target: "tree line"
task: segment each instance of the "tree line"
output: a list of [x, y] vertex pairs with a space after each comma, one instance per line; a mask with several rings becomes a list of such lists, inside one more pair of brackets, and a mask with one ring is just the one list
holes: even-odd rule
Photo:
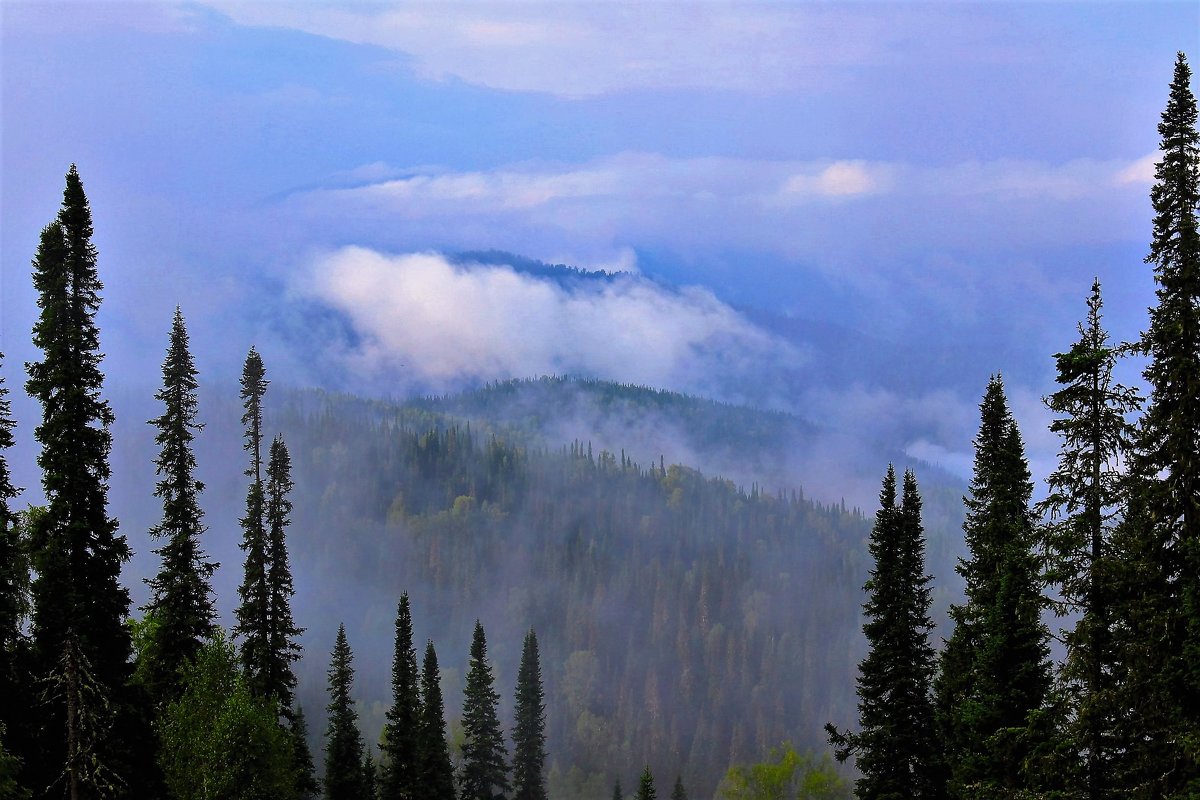
[[[925, 571], [920, 498], [912, 472], [906, 473], [898, 500], [895, 471], [887, 470], [869, 546], [874, 566], [865, 585], [868, 653], [858, 667], [858, 730], [826, 729], [840, 759], [855, 755], [861, 776], [856, 783], [858, 798], [1194, 798], [1200, 796], [1200, 231], [1200, 140], [1189, 66], [1180, 52], [1160, 125], [1161, 153], [1151, 194], [1155, 215], [1150, 253], [1157, 289], [1147, 328], [1133, 344], [1115, 345], [1103, 327], [1101, 287], [1093, 283], [1077, 341], [1055, 357], [1058, 389], [1045, 398], [1061, 448], [1045, 500], [1031, 506], [1032, 481], [1021, 438], [998, 375], [990, 381], [983, 399], [964, 529], [969, 553], [957, 566], [966, 586], [965, 601], [950, 608], [952, 631], [940, 652], [931, 645], [930, 578]], [[1113, 368], [1130, 353], [1144, 356], [1148, 397], [1115, 381]], [[1068, 619], [1061, 636], [1066, 658], [1052, 665], [1046, 610]]]

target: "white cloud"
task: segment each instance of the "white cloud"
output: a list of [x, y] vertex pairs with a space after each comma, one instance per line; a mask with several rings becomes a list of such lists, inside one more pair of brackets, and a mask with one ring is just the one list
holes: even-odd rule
[[1148, 187], [1153, 184], [1155, 177], [1155, 169], [1162, 156], [1162, 152], [1154, 152], [1147, 155], [1127, 166], [1118, 170], [1114, 178], [1117, 185], [1135, 184], [1144, 187]]
[[629, 274], [609, 280], [560, 283], [523, 274], [503, 265], [452, 264], [436, 253], [388, 255], [359, 247], [348, 247], [317, 259], [304, 290], [346, 315], [361, 340], [347, 356], [350, 363], [365, 373], [437, 387], [450, 387], [461, 381], [570, 373], [709, 394], [729, 395], [724, 387], [742, 371], [785, 362], [794, 367], [804, 360], [798, 350], [755, 327], [705, 289], [692, 287], [671, 290]]

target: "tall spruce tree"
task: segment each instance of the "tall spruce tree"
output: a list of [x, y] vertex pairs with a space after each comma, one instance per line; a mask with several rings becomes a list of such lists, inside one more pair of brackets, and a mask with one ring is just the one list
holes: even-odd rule
[[1019, 431], [1009, 411], [999, 375], [992, 377], [981, 405], [981, 426], [975, 441], [975, 459], [964, 529], [970, 557], [960, 560], [957, 569], [966, 582], [966, 603], [950, 607], [955, 628], [943, 651], [935, 690], [943, 752], [948, 762], [950, 796], [964, 798], [1007, 796], [1034, 789], [1030, 760], [1039, 747], [1033, 720], [1043, 707], [1049, 689], [1048, 632], [1039, 615], [1043, 606], [1030, 501], [1032, 484]]
[[1099, 282], [1095, 280], [1088, 300], [1086, 321], [1078, 326], [1080, 337], [1067, 352], [1056, 354], [1057, 381], [1062, 387], [1044, 400], [1048, 408], [1057, 415], [1049, 428], [1062, 438], [1058, 467], [1048, 478], [1049, 495], [1037, 508], [1050, 516], [1044, 528], [1047, 578], [1058, 587], [1057, 613], [1078, 616], [1074, 628], [1063, 633], [1068, 653], [1059, 678], [1069, 715], [1066, 733], [1066, 748], [1077, 755], [1074, 773], [1066, 777], [1092, 800], [1107, 796], [1116, 789], [1109, 770], [1113, 747], [1114, 711], [1111, 700], [1115, 662], [1112, 640], [1115, 565], [1112, 550], [1113, 529], [1124, 497], [1124, 460], [1132, 446], [1133, 427], [1125, 417], [1141, 403], [1136, 391], [1114, 382], [1113, 370], [1121, 351], [1110, 343], [1102, 324], [1102, 300]]
[[408, 595], [406, 591], [400, 597], [395, 624], [395, 635], [392, 671], [392, 704], [387, 713], [381, 750], [384, 756], [385, 766], [380, 787], [382, 800], [411, 800], [419, 794], [418, 785], [420, 780], [418, 758], [420, 735], [421, 703], [418, 667], [413, 642], [412, 620]]
[[179, 698], [181, 668], [195, 658], [204, 641], [213, 634], [215, 613], [210, 580], [216, 565], [206, 559], [198, 541], [205, 529], [198, 497], [204, 485], [195, 478], [196, 461], [191, 448], [195, 433], [203, 428], [198, 421], [197, 373], [188, 345], [188, 336], [182, 314], [177, 306], [174, 315], [167, 354], [162, 367], [163, 386], [154, 396], [164, 404], [164, 414], [150, 421], [158, 430], [155, 440], [161, 450], [154, 463], [159, 477], [154, 494], [163, 501], [162, 520], [150, 531], [153, 536], [167, 541], [157, 552], [162, 560], [158, 575], [148, 581], [152, 596], [146, 610], [156, 622], [150, 629], [147, 672], [152, 696], [161, 706]]
[[293, 486], [290, 455], [282, 437], [276, 436], [271, 445], [266, 475], [266, 522], [267, 526], [266, 575], [268, 598], [267, 667], [263, 682], [263, 696], [273, 697], [278, 701], [284, 716], [290, 716], [297, 681], [291, 665], [300, 658], [301, 648], [296, 638], [304, 631], [295, 625], [290, 602], [295, 593], [286, 543], [286, 530], [291, 521], [292, 502], [289, 497]]
[[1159, 125], [1161, 160], [1157, 163], [1151, 197], [1155, 214], [1148, 263], [1154, 264], [1157, 300], [1139, 346], [1150, 359], [1143, 373], [1151, 392], [1137, 432], [1129, 504], [1116, 538], [1122, 567], [1120, 624], [1115, 632], [1120, 668], [1117, 710], [1125, 724], [1117, 746], [1116, 779], [1131, 797], [1194, 797], [1200, 795], [1200, 433], [1200, 135], [1197, 131], [1197, 107], [1186, 57], [1178, 53], [1168, 100]]
[[649, 766], [647, 765], [640, 777], [638, 790], [635, 796], [637, 800], [656, 800], [656, 794], [653, 777]]
[[870, 650], [859, 666], [858, 690], [859, 732], [841, 734], [831, 725], [825, 726], [840, 761], [855, 753], [861, 777], [856, 781], [856, 795], [863, 800], [942, 797], [944, 789], [938, 767], [931, 688], [936, 663], [929, 637], [933, 624], [929, 614], [931, 603], [930, 577], [925, 572], [921, 501], [913, 472], [905, 473], [902, 501], [897, 504], [895, 471], [888, 466], [868, 550], [876, 563], [864, 588], [869, 596], [863, 608], [868, 619], [863, 628]]
[[308, 741], [308, 727], [306, 718], [302, 707], [297, 705], [293, 712], [289, 729], [295, 778], [294, 784], [295, 796], [300, 800], [311, 800], [320, 794], [320, 784], [316, 776], [316, 771]]
[[244, 474], [251, 479], [247, 492], [246, 516], [241, 519], [243, 537], [240, 547], [245, 553], [243, 579], [239, 589], [240, 604], [235, 612], [236, 622], [234, 633], [240, 640], [239, 651], [247, 681], [256, 696], [266, 696], [270, 671], [270, 614], [271, 594], [268, 580], [269, 560], [269, 545], [266, 524], [266, 493], [262, 472], [262, 403], [268, 383], [262, 359], [252, 347], [244, 361], [240, 395], [243, 402], [244, 447], [251, 455], [251, 462]]
[[532, 628], [525, 636], [515, 692], [515, 722], [513, 735], [514, 753], [513, 764], [514, 800], [546, 800], [544, 769], [546, 750], [544, 689], [542, 685], [537, 638]]
[[378, 787], [378, 769], [368, 746], [364, 745], [362, 761], [362, 788], [359, 800], [379, 800]]
[[326, 800], [358, 800], [364, 788], [362, 764], [363, 742], [357, 723], [357, 715], [351, 695], [353, 688], [353, 656], [345, 635], [344, 625], [340, 625], [327, 674], [329, 699], [324, 782]]
[[[12, 430], [15, 426], [3, 376], [0, 371], [0, 697], [8, 698], [0, 707], [0, 747], [9, 755], [14, 785], [19, 775], [19, 764], [31, 744], [21, 733], [29, 729], [30, 689], [27, 685], [25, 656], [26, 642], [23, 627], [27, 614], [27, 594], [29, 577], [29, 564], [20, 537], [17, 514], [10, 504], [19, 494], [19, 489], [12, 484], [6, 452], [14, 443]], [[0, 352], [0, 369], [3, 365], [3, 354]]]
[[492, 800], [503, 795], [509, 787], [506, 763], [506, 750], [497, 714], [498, 695], [495, 690], [492, 669], [487, 659], [486, 641], [483, 627], [477, 619], [474, 631], [470, 654], [469, 670], [466, 678], [462, 721], [465, 738], [462, 748], [462, 765], [459, 779], [461, 800]]
[[421, 710], [418, 725], [418, 763], [417, 800], [454, 800], [455, 794], [453, 769], [445, 736], [445, 725], [443, 699], [440, 684], [440, 673], [434, 643], [430, 640], [427, 644], [422, 664], [421, 681]]
[[[94, 677], [95, 705], [121, 711], [125, 703], [122, 690], [130, 674], [131, 638], [124, 622], [129, 610], [129, 593], [119, 582], [121, 566], [130, 558], [130, 549], [107, 510], [112, 411], [101, 395], [103, 380], [96, 315], [102, 286], [98, 276], [91, 211], [74, 164], [67, 173], [62, 205], [56, 220], [43, 229], [33, 265], [40, 314], [33, 331], [33, 343], [43, 352], [43, 360], [27, 364], [27, 392], [42, 404], [42, 422], [34, 431], [41, 448], [38, 459], [46, 505], [31, 535], [37, 578], [33, 585], [33, 673], [39, 680], [64, 673], [68, 680], [86, 673]], [[59, 700], [49, 700], [41, 713], [42, 731], [38, 748], [40, 767], [31, 785], [48, 786], [66, 765], [67, 781], [76, 795], [80, 790], [81, 762], [107, 759], [106, 753], [84, 753], [79, 750], [78, 726], [84, 711], [65, 698], [78, 698], [81, 685], [67, 685]], [[120, 744], [111, 738], [99, 744], [109, 753]]]

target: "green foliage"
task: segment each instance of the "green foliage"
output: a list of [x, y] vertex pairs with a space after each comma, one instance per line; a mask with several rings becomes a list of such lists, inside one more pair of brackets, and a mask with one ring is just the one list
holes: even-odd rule
[[205, 529], [198, 497], [204, 485], [195, 478], [196, 461], [191, 448], [195, 433], [203, 428], [198, 421], [197, 373], [188, 345], [188, 337], [181, 311], [176, 307], [167, 354], [162, 367], [163, 386], [154, 396], [164, 404], [164, 413], [149, 422], [157, 428], [156, 442], [161, 450], [154, 463], [159, 477], [154, 494], [163, 501], [162, 520], [150, 531], [153, 536], [167, 540], [156, 552], [162, 557], [160, 571], [149, 583], [152, 598], [144, 610], [155, 620], [147, 646], [138, 664], [151, 695], [162, 705], [176, 698], [181, 690], [179, 681], [182, 665], [194, 659], [204, 640], [213, 634], [215, 613], [210, 579], [217, 565], [207, 560], [198, 542]]
[[360, 800], [378, 800], [378, 771], [377, 766], [371, 754], [369, 746], [364, 746], [362, 765], [362, 786]]
[[240, 547], [245, 553], [243, 579], [239, 589], [240, 604], [235, 612], [237, 622], [233, 632], [240, 640], [240, 655], [247, 679], [256, 695], [267, 696], [270, 667], [270, 628], [269, 545], [265, 524], [266, 493], [262, 477], [262, 401], [268, 384], [262, 359], [252, 347], [244, 362], [241, 380], [241, 398], [243, 402], [244, 449], [251, 453], [251, 463], [244, 473], [252, 479], [247, 491], [246, 516], [241, 519], [243, 537]]
[[[25, 666], [27, 643], [23, 628], [28, 617], [30, 569], [27, 547], [22, 540], [18, 514], [9, 504], [20, 492], [11, 482], [6, 451], [13, 446], [12, 430], [15, 426], [2, 373], [0, 376], [0, 697], [7, 698], [0, 706], [0, 768], [0, 797], [17, 794], [16, 782], [21, 760], [14, 750], [27, 750], [29, 742], [23, 741], [13, 748], [14, 730], [28, 730], [30, 708]], [[0, 354], [1, 367], [4, 354]]]
[[290, 601], [295, 593], [290, 567], [286, 539], [287, 528], [291, 521], [292, 503], [289, 496], [293, 486], [290, 455], [282, 437], [278, 436], [272, 441], [267, 471], [266, 493], [267, 497], [266, 516], [268, 531], [266, 558], [266, 578], [268, 594], [267, 658], [263, 684], [264, 695], [276, 698], [286, 715], [293, 702], [296, 678], [291, 665], [300, 658], [301, 650], [296, 638], [304, 631], [294, 624]]
[[357, 716], [351, 695], [353, 688], [353, 656], [346, 638], [344, 626], [339, 627], [328, 673], [328, 726], [326, 731], [325, 794], [327, 800], [358, 800], [364, 788], [361, 758], [364, 746], [357, 724]]
[[497, 714], [498, 695], [494, 689], [494, 679], [491, 666], [487, 658], [487, 646], [483, 628], [477, 619], [470, 652], [470, 665], [465, 685], [462, 720], [465, 736], [463, 747], [463, 762], [459, 777], [461, 800], [491, 800], [509, 788], [507, 774], [505, 746]]
[[1001, 379], [993, 376], [981, 405], [981, 426], [975, 441], [975, 464], [964, 530], [971, 556], [958, 564], [966, 583], [966, 604], [950, 608], [955, 628], [943, 651], [936, 686], [939, 727], [950, 772], [949, 789], [952, 797], [998, 796], [1033, 789], [1029, 761], [1040, 745], [1030, 721], [1043, 708], [1049, 689], [1048, 632], [1039, 617], [1043, 604], [1034, 547], [1034, 528], [1029, 505], [1032, 485], [1019, 431], [1008, 409]]
[[177, 800], [284, 800], [296, 797], [293, 746], [290, 735], [278, 725], [275, 703], [252, 695], [233, 648], [218, 627], [212, 640], [201, 647], [194, 662], [184, 668], [182, 695], [168, 706], [158, 726], [161, 742], [160, 761], [171, 796]]
[[771, 750], [767, 760], [753, 764], [732, 766], [727, 772], [718, 789], [718, 797], [724, 800], [849, 800], [852, 796], [849, 784], [839, 776], [830, 758], [826, 755], [818, 759], [810, 754], [799, 754], [789, 742]]
[[513, 800], [547, 800], [544, 775], [544, 763], [546, 758], [545, 707], [537, 640], [535, 632], [531, 629], [527, 633], [524, 640], [515, 694], [515, 707], [513, 777], [514, 789]]
[[422, 713], [418, 670], [413, 640], [412, 620], [408, 594], [404, 592], [400, 598], [397, 611], [391, 681], [392, 691], [392, 704], [387, 713], [381, 748], [385, 763], [381, 787], [381, 800], [411, 800], [420, 794], [419, 751], [421, 735], [420, 724]]
[[688, 800], [687, 793], [682, 781], [682, 776], [678, 775], [670, 796], [671, 800]]
[[294, 784], [296, 800], [311, 800], [320, 794], [320, 784], [316, 776], [315, 767], [308, 741], [308, 725], [302, 707], [298, 706], [292, 712], [289, 730], [291, 741], [295, 779]]
[[418, 763], [417, 800], [453, 800], [455, 795], [453, 773], [445, 735], [445, 723], [438, 662], [433, 642], [428, 640], [422, 664], [420, 717], [418, 724]]
[[921, 501], [913, 472], [905, 472], [902, 501], [897, 504], [895, 471], [889, 465], [881, 493], [881, 503], [868, 547], [876, 565], [864, 587], [869, 596], [863, 608], [868, 619], [863, 628], [870, 650], [858, 668], [859, 732], [840, 734], [831, 724], [825, 727], [841, 761], [854, 752], [861, 776], [856, 783], [856, 796], [862, 800], [942, 797], [943, 791], [934, 726], [931, 684], [935, 670], [935, 655], [928, 638], [933, 627], [929, 611], [931, 605], [930, 578], [925, 572]]
[[648, 764], [644, 769], [639, 779], [639, 785], [635, 796], [636, 800], [656, 800], [656, 792], [652, 774]]

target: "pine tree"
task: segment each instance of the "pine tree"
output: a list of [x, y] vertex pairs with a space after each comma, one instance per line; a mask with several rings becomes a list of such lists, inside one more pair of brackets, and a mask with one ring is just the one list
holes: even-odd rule
[[856, 795], [863, 800], [906, 797], [931, 798], [943, 795], [936, 762], [937, 746], [934, 736], [931, 685], [935, 668], [935, 655], [928, 638], [933, 626], [929, 613], [931, 603], [930, 578], [925, 572], [921, 501], [913, 472], [905, 473], [902, 501], [897, 505], [895, 471], [888, 466], [868, 550], [876, 563], [864, 588], [869, 596], [863, 608], [868, 619], [863, 628], [870, 652], [858, 667], [859, 733], [839, 733], [831, 724], [825, 727], [841, 761], [856, 752], [858, 769], [863, 776], [856, 781]]
[[240, 655], [248, 683], [256, 696], [266, 696], [270, 671], [270, 590], [268, 580], [268, 542], [265, 517], [266, 496], [262, 473], [262, 402], [268, 383], [261, 357], [252, 347], [244, 361], [240, 395], [244, 405], [242, 423], [245, 427], [244, 448], [251, 453], [251, 462], [244, 474], [252, 480], [247, 491], [247, 512], [242, 520], [243, 538], [240, 546], [245, 552], [243, 580], [239, 588], [240, 604], [235, 612], [237, 622], [233, 631], [240, 639]]
[[418, 763], [417, 800], [454, 800], [455, 795], [453, 770], [445, 737], [445, 725], [443, 701], [440, 685], [440, 673], [433, 641], [428, 641], [422, 664], [421, 683], [422, 696], [421, 711], [418, 726]]
[[1137, 432], [1129, 505], [1116, 539], [1122, 564], [1123, 596], [1117, 640], [1119, 662], [1118, 712], [1128, 725], [1118, 746], [1117, 781], [1132, 797], [1193, 797], [1200, 794], [1200, 434], [1200, 174], [1200, 135], [1197, 131], [1197, 107], [1186, 57], [1178, 53], [1166, 108], [1159, 124], [1161, 160], [1157, 163], [1151, 198], [1155, 212], [1152, 242], [1146, 261], [1154, 264], [1157, 302], [1139, 346], [1150, 358], [1143, 375], [1150, 387], [1149, 401]]
[[517, 681], [515, 711], [513, 775], [515, 788], [513, 800], [547, 800], [544, 777], [545, 747], [545, 709], [536, 633], [531, 629], [525, 636]]
[[361, 800], [378, 800], [378, 774], [375, 762], [371, 754], [369, 746], [364, 746], [362, 764], [362, 780]]
[[210, 579], [216, 565], [207, 560], [198, 541], [204, 530], [199, 495], [204, 485], [195, 478], [196, 461], [192, 451], [193, 433], [203, 428], [197, 419], [197, 371], [188, 348], [188, 336], [180, 309], [176, 307], [167, 354], [162, 367], [163, 387], [154, 396], [166, 406], [162, 415], [149, 422], [159, 429], [155, 440], [161, 450], [155, 462], [159, 479], [154, 494], [163, 500], [162, 520], [150, 531], [153, 536], [167, 540], [156, 552], [163, 558], [157, 577], [147, 581], [153, 593], [145, 610], [156, 620], [151, 629], [149, 668], [150, 693], [161, 705], [178, 698], [180, 671], [187, 662], [192, 661], [214, 629], [215, 614]]
[[635, 796], [637, 800], [655, 800], [656, 795], [652, 773], [648, 765], [647, 765], [640, 777], [638, 790]]
[[976, 454], [964, 529], [970, 556], [956, 568], [966, 581], [966, 604], [950, 608], [955, 628], [944, 649], [936, 689], [943, 752], [948, 760], [950, 796], [966, 798], [1017, 793], [1032, 788], [1028, 761], [1037, 748], [1033, 719], [1043, 707], [1049, 687], [1048, 631], [1039, 618], [1043, 603], [1034, 548], [1034, 528], [1029, 502], [1033, 487], [1019, 431], [1008, 409], [1001, 380], [997, 375], [990, 380], [981, 408], [981, 427], [975, 440]]
[[1063, 387], [1044, 400], [1056, 417], [1049, 428], [1062, 438], [1058, 469], [1048, 477], [1049, 495], [1038, 507], [1051, 518], [1044, 529], [1048, 579], [1059, 587], [1057, 613], [1079, 615], [1074, 629], [1064, 633], [1068, 654], [1059, 679], [1070, 713], [1068, 747], [1083, 757], [1082, 773], [1069, 779], [1084, 789], [1091, 800], [1097, 800], [1114, 788], [1109, 770], [1114, 722], [1110, 700], [1115, 660], [1110, 635], [1113, 619], [1113, 575], [1112, 532], [1124, 495], [1124, 478], [1121, 465], [1132, 444], [1133, 428], [1124, 416], [1139, 406], [1138, 392], [1114, 383], [1112, 372], [1120, 352], [1111, 345], [1101, 323], [1102, 300], [1099, 281], [1093, 282], [1086, 322], [1078, 326], [1080, 337], [1068, 352], [1056, 354], [1057, 382]]
[[497, 715], [499, 695], [495, 692], [493, 673], [486, 656], [486, 642], [483, 628], [477, 619], [470, 652], [470, 664], [465, 686], [462, 722], [465, 736], [462, 749], [463, 759], [460, 776], [460, 797], [464, 800], [492, 800], [508, 789], [505, 747]]
[[345, 635], [344, 625], [340, 625], [328, 672], [329, 715], [326, 736], [325, 778], [325, 797], [329, 800], [358, 800], [363, 789], [363, 772], [360, 758], [363, 751], [363, 741], [357, 726], [357, 715], [351, 696], [354, 672], [352, 665], [353, 657]]
[[291, 715], [290, 733], [295, 776], [294, 789], [297, 800], [311, 800], [320, 794], [320, 784], [316, 776], [315, 767], [308, 742], [308, 727], [302, 706], [296, 706]]
[[[121, 566], [131, 557], [129, 547], [106, 510], [113, 413], [101, 394], [103, 380], [96, 313], [101, 300], [90, 208], [74, 164], [67, 175], [62, 205], [56, 221], [44, 228], [33, 265], [40, 315], [33, 332], [33, 343], [43, 351], [43, 360], [25, 365], [30, 376], [25, 389], [43, 405], [42, 423], [35, 429], [46, 507], [31, 535], [37, 578], [33, 586], [33, 652], [35, 677], [46, 678], [57, 670], [65, 653], [79, 656], [66, 673], [78, 676], [85, 662], [95, 679], [94, 689], [105, 703], [123, 705], [122, 688], [129, 676], [130, 636], [124, 622], [129, 610], [129, 593], [119, 582]], [[39, 745], [41, 786], [48, 785], [69, 757], [64, 732], [80, 721], [65, 701], [49, 702], [41, 715], [44, 734]], [[79, 778], [76, 754], [70, 754], [69, 783]], [[67, 687], [63, 697], [77, 696], [76, 687]], [[101, 745], [110, 751], [116, 743], [110, 740]]]
[[392, 705], [387, 713], [381, 750], [385, 757], [385, 767], [381, 784], [381, 800], [410, 800], [417, 796], [419, 779], [418, 750], [420, 738], [419, 722], [421, 717], [420, 689], [408, 594], [403, 592], [399, 600], [395, 628], [395, 638], [392, 671]]
[[289, 496], [293, 487], [290, 456], [282, 437], [278, 436], [272, 442], [267, 470], [266, 503], [266, 520], [268, 531], [266, 558], [266, 579], [268, 590], [267, 670], [263, 684], [264, 696], [275, 697], [285, 715], [289, 713], [293, 702], [296, 678], [291, 665], [300, 658], [301, 650], [296, 638], [304, 631], [294, 624], [290, 601], [295, 594], [286, 543], [286, 530], [291, 520], [292, 505]]
[[677, 775], [677, 779], [674, 785], [671, 796], [671, 800], [689, 800], [683, 784], [681, 775]]

